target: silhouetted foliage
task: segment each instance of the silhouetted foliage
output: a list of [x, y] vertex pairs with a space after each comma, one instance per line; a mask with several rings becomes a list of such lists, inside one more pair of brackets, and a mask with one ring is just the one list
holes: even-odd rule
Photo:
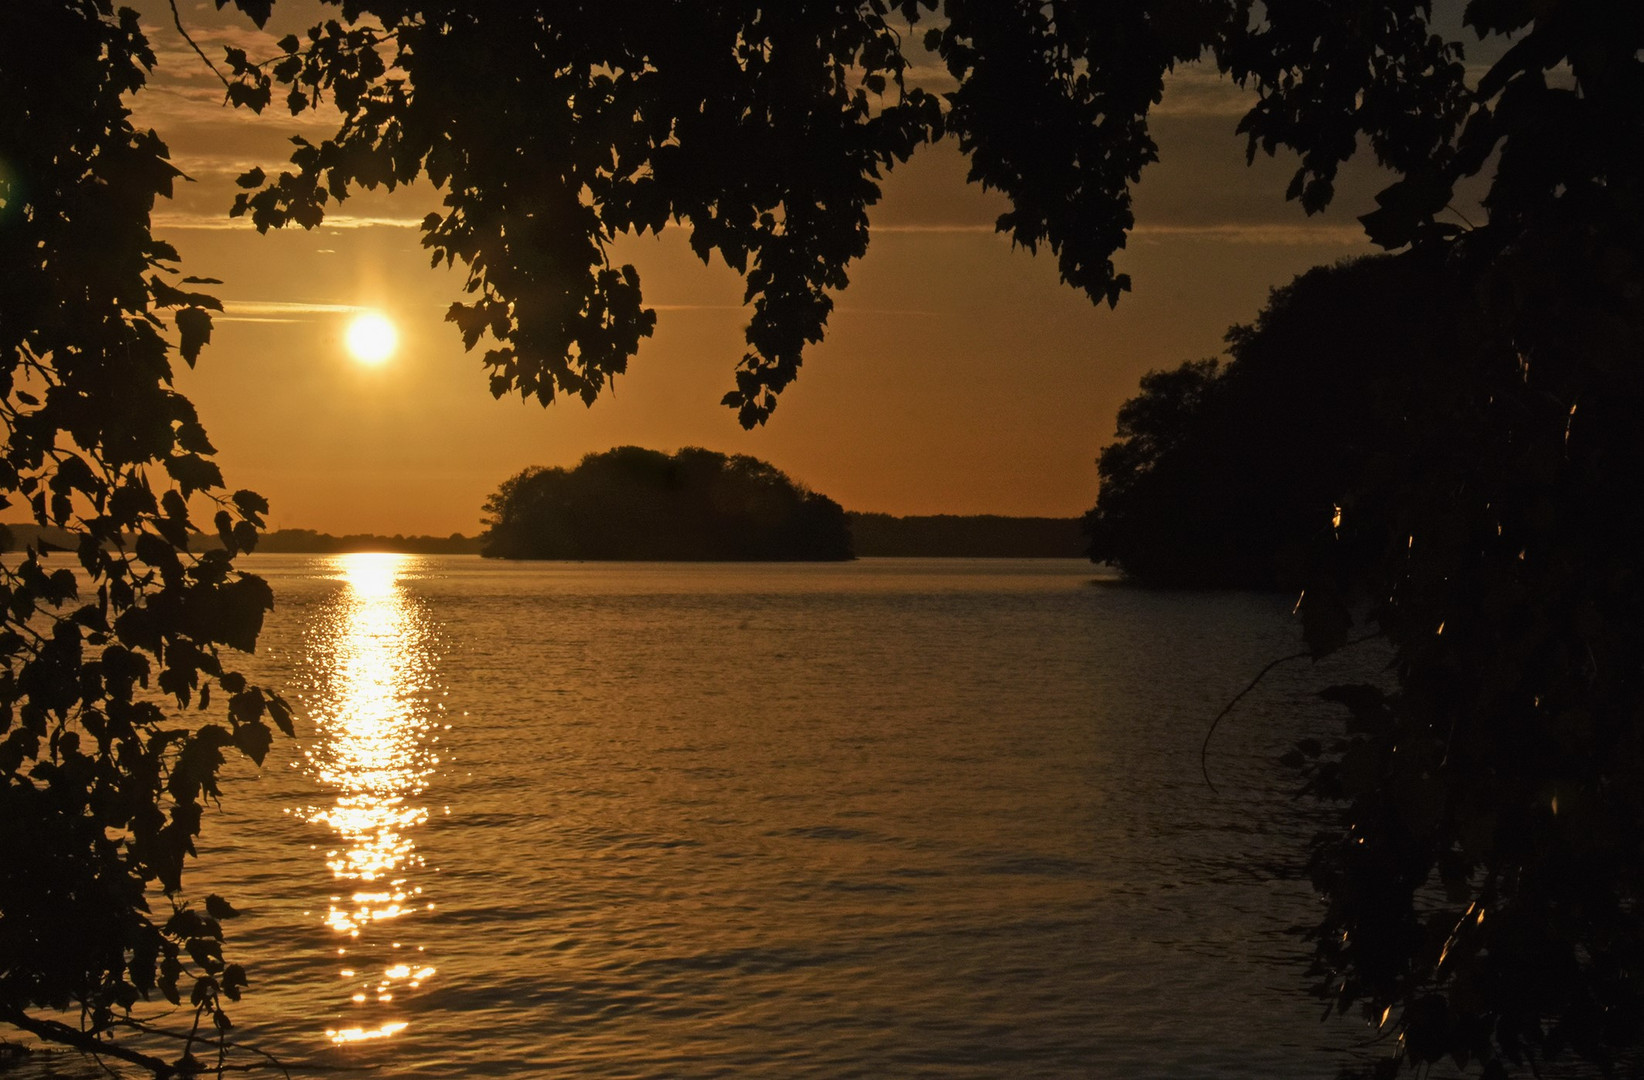
[[846, 512], [857, 556], [1068, 558], [1076, 558], [1083, 554], [1083, 543], [1077, 518], [1012, 517], [993, 515], [919, 515], [898, 517], [886, 514]]
[[673, 455], [631, 446], [586, 456], [574, 470], [531, 468], [509, 478], [485, 504], [487, 526], [482, 554], [502, 558], [614, 560], [842, 560], [852, 558], [850, 534], [843, 510], [832, 500], [804, 489], [771, 465], [745, 455], [729, 456], [698, 448], [686, 448]]
[[[254, 546], [267, 506], [255, 492], [225, 492], [206, 432], [189, 402], [171, 389], [173, 356], [193, 365], [210, 336], [217, 300], [193, 288], [211, 282], [179, 276], [176, 252], [150, 234], [150, 212], [178, 175], [157, 135], [132, 128], [124, 99], [141, 88], [154, 59], [131, 11], [114, 12], [105, 0], [28, 0], [0, 5], [0, 417], [6, 432], [0, 467], [0, 505], [72, 534], [72, 552], [48, 555], [43, 546], [8, 547], [0, 567], [0, 1022], [139, 1062], [161, 1074], [173, 1066], [105, 1038], [131, 1024], [130, 1007], [154, 993], [192, 1010], [202, 1038], [185, 1043], [179, 1069], [198, 1066], [193, 1053], [230, 1027], [222, 1004], [237, 999], [248, 977], [223, 955], [221, 922], [235, 910], [216, 896], [190, 904], [181, 878], [227, 753], [262, 761], [275, 727], [291, 731], [286, 704], [225, 667], [221, 650], [252, 650], [271, 596], [261, 579], [235, 571], [231, 557]], [[201, 513], [221, 540], [220, 551], [191, 553]], [[38, 1013], [76, 1009], [78, 1027]]]
[[[592, 396], [652, 325], [631, 270], [607, 265], [605, 247], [618, 233], [683, 224], [704, 259], [716, 251], [749, 280], [749, 349], [728, 400], [747, 424], [762, 421], [823, 324], [848, 263], [864, 250], [877, 175], [930, 135], [956, 134], [976, 179], [1012, 200], [998, 226], [1028, 248], [1049, 245], [1067, 282], [1111, 303], [1129, 283], [1111, 261], [1131, 225], [1130, 186], [1157, 153], [1146, 120], [1173, 65], [1206, 58], [1259, 95], [1239, 124], [1252, 154], [1289, 148], [1301, 161], [1286, 194], [1311, 212], [1331, 202], [1338, 166], [1363, 148], [1396, 175], [1363, 223], [1377, 243], [1438, 250], [1477, 300], [1481, 338], [1462, 364], [1477, 377], [1418, 471], [1390, 480], [1385, 556], [1366, 574], [1356, 558], [1311, 581], [1300, 609], [1312, 647], [1324, 653], [1348, 639], [1348, 600], [1364, 596], [1399, 653], [1400, 696], [1358, 708], [1355, 740], [1316, 774], [1315, 791], [1347, 799], [1349, 808], [1318, 844], [1315, 880], [1330, 903], [1317, 933], [1321, 993], [1396, 1027], [1395, 1057], [1420, 1065], [1452, 1054], [1486, 1072], [1568, 1050], [1600, 1060], [1644, 1029], [1639, 839], [1644, 834], [1643, 489], [1638, 358], [1644, 354], [1644, 6], [1600, 0], [1471, 0], [1463, 22], [1503, 50], [1476, 82], [1423, 1], [1214, 0], [1038, 3], [947, 0], [927, 37], [957, 85], [941, 99], [901, 88], [908, 60], [889, 13], [911, 20], [939, 7], [934, 0], [869, 0], [842, 6], [634, 1], [573, 10], [530, 2], [434, 7], [391, 0], [345, 0], [341, 14], [261, 67], [234, 56], [239, 101], [266, 106], [276, 82], [299, 109], [324, 92], [345, 114], [336, 138], [298, 148], [290, 174], [248, 177], [244, 209], [261, 225], [316, 222], [349, 188], [429, 176], [450, 192], [423, 232], [436, 259], [465, 261], [477, 302], [451, 311], [470, 345], [490, 333], [494, 391]], [[1484, 187], [1488, 222], [1473, 230], [1445, 220], [1458, 183], [1475, 176]]]
[[[263, 61], [228, 51], [238, 105], [340, 108], [337, 135], [297, 147], [289, 173], [247, 172], [241, 211], [259, 227], [315, 223], [352, 189], [431, 178], [446, 194], [423, 228], [434, 261], [464, 261], [472, 300], [450, 310], [469, 348], [486, 338], [494, 393], [595, 398], [653, 327], [635, 271], [607, 259], [617, 235], [681, 225], [704, 260], [716, 252], [748, 280], [748, 346], [727, 401], [750, 426], [766, 418], [865, 247], [880, 174], [932, 136], [956, 134], [977, 179], [1011, 199], [998, 227], [1027, 248], [1048, 245], [1068, 283], [1111, 303], [1129, 284], [1111, 260], [1131, 227], [1130, 186], [1157, 153], [1146, 122], [1171, 67], [1205, 57], [1259, 95], [1239, 124], [1251, 152], [1293, 149], [1301, 163], [1286, 194], [1313, 212], [1331, 201], [1337, 167], [1363, 147], [1396, 175], [1363, 223], [1378, 243], [1438, 250], [1476, 298], [1480, 330], [1446, 434], [1386, 484], [1385, 555], [1368, 570], [1353, 556], [1311, 579], [1301, 609], [1311, 646], [1322, 654], [1347, 640], [1349, 600], [1365, 596], [1398, 652], [1399, 695], [1343, 689], [1356, 728], [1340, 749], [1305, 748], [1313, 791], [1347, 805], [1315, 847], [1314, 879], [1329, 903], [1316, 935], [1321, 994], [1396, 1028], [1393, 1058], [1421, 1065], [1449, 1055], [1486, 1075], [1569, 1051], [1600, 1062], [1644, 1031], [1644, 858], [1644, 499], [1639, 356], [1644, 356], [1644, 6], [1607, 0], [1470, 0], [1464, 24], [1504, 49], [1476, 82], [1422, 0], [1147, 0], [1045, 4], [1002, 0], [865, 0], [839, 5], [620, 0], [594, 5], [333, 0], [340, 12]], [[242, 978], [216, 956], [216, 912], [150, 920], [142, 885], [155, 880], [172, 896], [222, 749], [260, 755], [284, 708], [220, 668], [216, 646], [250, 647], [268, 594], [219, 555], [187, 556], [189, 496], [221, 499], [216, 525], [232, 552], [253, 544], [263, 504], [248, 492], [225, 498], [199, 421], [168, 387], [170, 348], [192, 363], [209, 334], [213, 301], [172, 278], [174, 253], [148, 235], [149, 210], [174, 176], [158, 138], [131, 129], [120, 98], [139, 89], [151, 58], [134, 21], [102, 0], [20, 0], [0, 7], [0, 343], [7, 360], [5, 495], [82, 534], [80, 582], [28, 552], [4, 571], [5, 843], [0, 1018], [28, 1025], [28, 1007], [78, 1002], [98, 1031], [152, 985], [169, 995], [189, 986], [212, 1015]], [[910, 59], [891, 15], [910, 21], [941, 9], [927, 37], [956, 85], [940, 98], [903, 85]], [[181, 724], [140, 692], [147, 678], [181, 706], [216, 686], [230, 696], [229, 724]], [[1473, 230], [1444, 220], [1458, 182], [1479, 177], [1489, 222]], [[273, 0], [214, 0], [264, 23]], [[123, 533], [143, 533], [135, 552], [102, 549]], [[1327, 533], [1317, 557], [1327, 569], [1340, 548]]]
[[[423, 241], [435, 263], [465, 263], [472, 300], [449, 310], [468, 349], [486, 339], [492, 391], [550, 400], [561, 392], [591, 402], [654, 328], [633, 265], [613, 266], [607, 252], [616, 235], [683, 227], [704, 262], [716, 253], [746, 279], [751, 316], [735, 386], [724, 398], [747, 427], [764, 421], [800, 367], [804, 346], [820, 339], [850, 263], [865, 252], [880, 176], [928, 140], [952, 133], [971, 160], [971, 179], [1004, 192], [1014, 204], [997, 225], [1028, 250], [1049, 246], [1067, 283], [1112, 304], [1130, 284], [1112, 260], [1132, 223], [1129, 188], [1157, 154], [1146, 120], [1170, 67], [1211, 55], [1221, 70], [1266, 92], [1241, 125], [1255, 148], [1295, 147], [1304, 159], [1289, 193], [1314, 211], [1329, 201], [1334, 175], [1362, 131], [1392, 168], [1430, 173], [1467, 114], [1459, 49], [1428, 33], [1422, 4], [1377, 5], [1362, 20], [1324, 15], [1311, 0], [1254, 5], [1250, 0], [1043, 5], [989, 0], [874, 0], [826, 5], [626, 0], [573, 9], [540, 2], [431, 5], [394, 0], [330, 0], [343, 15], [280, 41], [281, 54], [259, 60], [230, 49], [234, 102], [260, 112], [277, 101], [295, 113], [334, 105], [343, 115], [334, 137], [313, 144], [299, 138], [287, 172], [247, 171], [235, 210], [262, 228], [320, 224], [329, 206], [359, 188], [393, 187], [424, 175], [445, 190], [442, 208], [423, 221]], [[915, 24], [938, 9], [942, 17], [923, 35], [958, 86], [942, 98], [906, 83]], [[1433, 209], [1423, 200], [1403, 198], [1384, 215], [1381, 231], [1410, 230]]]
[[1445, 439], [1458, 402], [1471, 384], [1467, 293], [1453, 272], [1427, 253], [1361, 259], [1310, 271], [1274, 293], [1254, 324], [1229, 329], [1227, 364], [1209, 358], [1143, 377], [1140, 395], [1124, 403], [1118, 415], [1118, 438], [1097, 459], [1101, 486], [1096, 507], [1085, 518], [1092, 560], [1113, 563], [1139, 583], [1166, 586], [1298, 589], [1305, 585], [1314, 540], [1331, 532], [1338, 510], [1354, 521], [1355, 561], [1366, 566], [1381, 557], [1384, 538], [1372, 538], [1368, 523], [1385, 519], [1386, 486], [1393, 475], [1410, 476], [1431, 443]]
[[591, 5], [350, 3], [342, 6], [348, 25], [330, 21], [280, 43], [285, 54], [259, 64], [231, 51], [235, 102], [261, 111], [278, 87], [292, 112], [333, 104], [345, 115], [335, 137], [314, 146], [300, 140], [291, 171], [272, 179], [254, 170], [235, 208], [262, 229], [292, 222], [311, 227], [353, 187], [393, 186], [424, 175], [444, 189], [444, 209], [425, 219], [422, 238], [435, 263], [465, 262], [472, 302], [453, 304], [448, 315], [470, 349], [486, 338], [492, 391], [551, 401], [562, 392], [591, 403], [651, 332], [656, 315], [642, 305], [638, 270], [611, 264], [607, 249], [614, 236], [688, 222], [693, 250], [705, 261], [715, 252], [745, 277], [752, 316], [735, 387], [724, 399], [749, 427], [767, 417], [779, 392], [796, 377], [804, 345], [820, 339], [847, 264], [867, 250], [867, 207], [878, 199], [880, 172], [906, 157], [941, 124], [936, 97], [902, 85], [907, 62], [884, 3], [829, 5], [621, 3]]

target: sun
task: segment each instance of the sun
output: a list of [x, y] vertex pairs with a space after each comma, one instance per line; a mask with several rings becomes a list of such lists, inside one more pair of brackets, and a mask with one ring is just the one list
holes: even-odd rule
[[346, 344], [351, 357], [364, 364], [373, 365], [384, 363], [394, 352], [398, 343], [398, 332], [393, 322], [379, 312], [363, 312], [356, 316], [350, 323], [346, 332]]

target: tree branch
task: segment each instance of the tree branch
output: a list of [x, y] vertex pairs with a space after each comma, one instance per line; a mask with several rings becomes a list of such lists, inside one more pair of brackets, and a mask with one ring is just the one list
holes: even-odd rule
[[[1206, 733], [1201, 749], [1201, 773], [1205, 783], [1213, 793], [1220, 793], [1209, 777], [1207, 759], [1209, 745], [1219, 724], [1234, 708], [1241, 699], [1258, 685], [1272, 669], [1284, 663], [1313, 656], [1312, 651], [1303, 651], [1275, 659], [1262, 668], [1249, 683], [1234, 696], [1213, 719]], [[1344, 649], [1361, 644], [1383, 635], [1379, 630], [1345, 642], [1340, 648]]]
[[157, 1080], [167, 1080], [184, 1074], [174, 1064], [119, 1044], [99, 1039], [94, 1035], [58, 1021], [36, 1018], [20, 1010], [8, 1009], [0, 1013], [0, 1020], [49, 1041], [71, 1046], [86, 1053], [114, 1057], [130, 1063], [139, 1065], [153, 1073]]
[[168, 0], [169, 5], [177, 31], [227, 89], [231, 87], [230, 82], [200, 48], [183, 26], [176, 4], [176, 0]]

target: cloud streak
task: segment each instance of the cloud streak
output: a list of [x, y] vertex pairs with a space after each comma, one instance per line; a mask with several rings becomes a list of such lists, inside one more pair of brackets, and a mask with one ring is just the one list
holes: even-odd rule
[[[1219, 223], [1173, 224], [1138, 223], [1130, 232], [1132, 241], [1157, 242], [1180, 240], [1247, 245], [1295, 246], [1299, 245], [1350, 246], [1365, 243], [1365, 234], [1358, 224], [1277, 223], [1264, 222], [1223, 222]], [[953, 222], [949, 223], [918, 223], [876, 224], [870, 227], [874, 234], [918, 236], [995, 234], [995, 226], [989, 223]]]
[[1167, 242], [1173, 240], [1189, 240], [1244, 245], [1296, 246], [1360, 246], [1368, 242], [1362, 227], [1356, 224], [1219, 223], [1187, 225], [1160, 225], [1138, 224], [1131, 233], [1133, 239], [1145, 242]]
[[225, 300], [223, 312], [214, 316], [214, 323], [297, 323], [315, 321], [324, 318], [372, 310], [362, 305], [289, 301]]
[[[161, 229], [219, 231], [236, 230], [251, 231], [254, 227], [248, 218], [229, 218], [226, 212], [214, 214], [201, 212], [161, 211], [152, 216], [153, 228]], [[412, 229], [420, 227], [423, 217], [410, 218], [391, 216], [328, 214], [316, 230], [373, 228], [380, 227]]]
[[870, 225], [870, 231], [874, 233], [895, 235], [900, 234], [914, 235], [927, 234], [990, 234], [996, 232], [994, 223], [955, 222], [939, 223], [908, 223], [874, 224]]

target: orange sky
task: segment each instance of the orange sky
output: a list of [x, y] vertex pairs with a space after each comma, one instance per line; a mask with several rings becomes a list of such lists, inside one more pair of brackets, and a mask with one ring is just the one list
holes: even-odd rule
[[[181, 373], [177, 385], [199, 405], [230, 486], [258, 489], [272, 501], [271, 525], [341, 532], [475, 533], [484, 497], [525, 465], [572, 465], [585, 454], [628, 443], [669, 450], [690, 444], [762, 457], [849, 509], [903, 514], [976, 513], [1076, 516], [1095, 501], [1095, 453], [1112, 438], [1116, 410], [1146, 370], [1218, 353], [1227, 325], [1252, 319], [1272, 287], [1313, 265], [1368, 251], [1353, 218], [1373, 206], [1374, 176], [1349, 174], [1331, 213], [1310, 219], [1281, 196], [1293, 166], [1283, 159], [1245, 167], [1243, 141], [1232, 133], [1244, 98], [1210, 71], [1179, 74], [1153, 122], [1163, 161], [1146, 175], [1135, 202], [1139, 226], [1120, 262], [1136, 286], [1113, 312], [1058, 284], [1053, 259], [1016, 251], [990, 227], [1003, 202], [963, 183], [964, 162], [950, 146], [932, 148], [891, 174], [872, 217], [872, 247], [837, 300], [826, 343], [809, 349], [801, 375], [764, 428], [746, 433], [720, 401], [742, 350], [741, 280], [722, 265], [702, 266], [678, 231], [624, 242], [615, 255], [636, 263], [659, 324], [621, 379], [591, 410], [574, 400], [548, 408], [489, 396], [484, 369], [441, 316], [460, 288], [458, 273], [430, 270], [414, 224], [439, 203], [427, 185], [350, 201], [321, 229], [258, 235], [246, 222], [227, 219], [235, 175], [255, 164], [278, 168], [298, 122], [272, 112], [260, 118], [222, 106], [221, 87], [149, 2], [149, 32], [163, 63], [138, 117], [161, 132], [191, 182], [159, 214], [157, 232], [181, 249], [187, 272], [224, 279], [214, 290], [228, 305], [197, 371]], [[236, 43], [255, 57], [272, 55], [278, 34], [306, 25], [315, 5], [279, 0], [271, 36], [192, 1], [178, 5], [208, 56]], [[341, 339], [351, 306], [378, 307], [400, 323], [401, 351], [385, 366], [368, 370], [347, 357]]]

